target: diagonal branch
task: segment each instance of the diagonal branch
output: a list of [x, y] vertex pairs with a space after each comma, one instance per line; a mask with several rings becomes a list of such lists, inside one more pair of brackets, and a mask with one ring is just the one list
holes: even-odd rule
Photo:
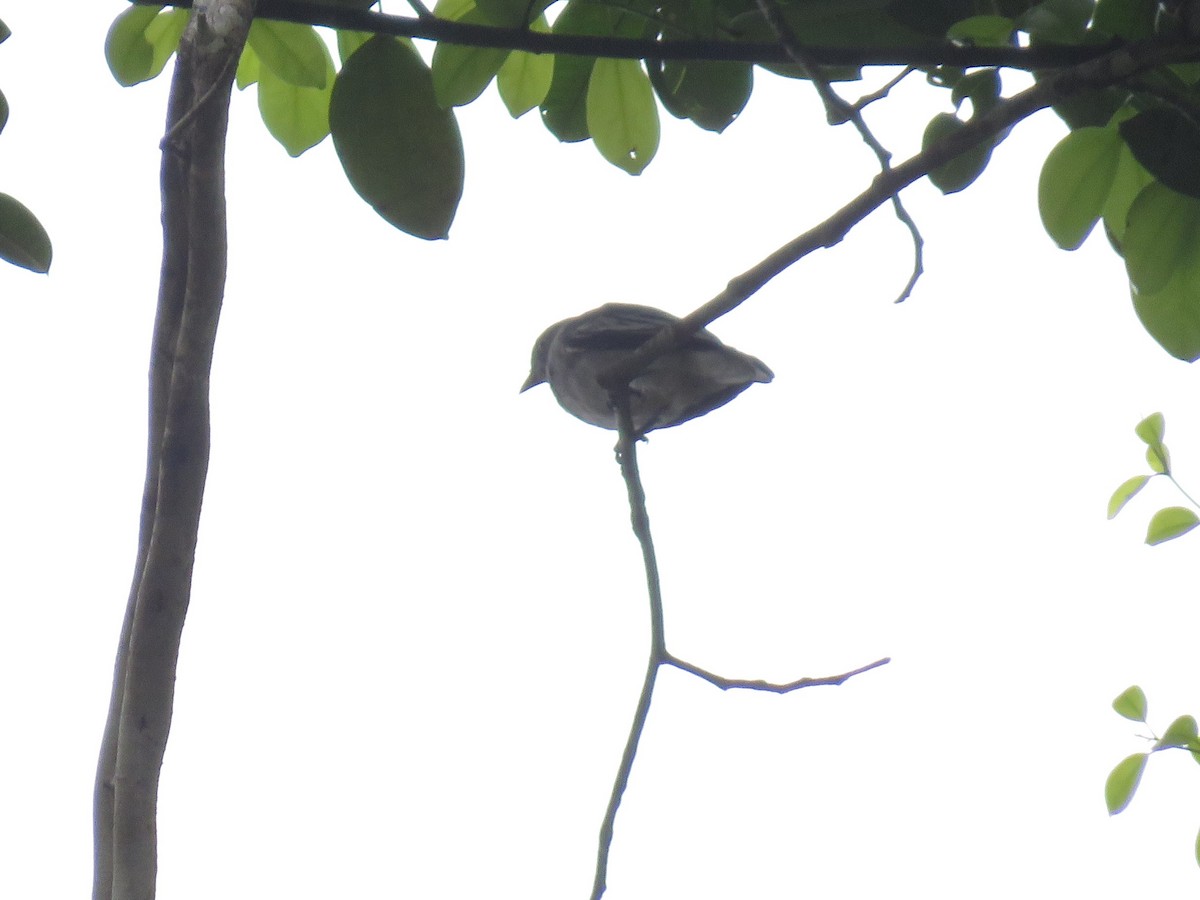
[[208, 388], [211, 363], [224, 286], [226, 255], [224, 180], [224, 148], [233, 73], [253, 16], [254, 0], [217, 0], [190, 19], [181, 41], [170, 98], [162, 171], [164, 247], [159, 302], [151, 356], [149, 441], [138, 552], [129, 605], [119, 641], [113, 693], [98, 766], [96, 790], [94, 900], [150, 900], [154, 897], [157, 865], [156, 815], [159, 777], [171, 721], [174, 680], [181, 634], [188, 603], [209, 450]]
[[972, 148], [993, 138], [1036, 112], [1074, 95], [1120, 83], [1141, 72], [1179, 59], [1200, 59], [1200, 47], [1189, 47], [1185, 53], [1179, 44], [1148, 43], [1115, 49], [1104, 56], [1043, 78], [1030, 88], [1000, 102], [996, 107], [901, 163], [876, 175], [869, 187], [827, 219], [777, 249], [747, 271], [733, 278], [719, 294], [656, 336], [600, 377], [600, 384], [610, 388], [626, 384], [652, 360], [681, 344], [692, 334], [734, 309], [785, 270], [816, 250], [835, 246], [864, 218], [913, 183]]

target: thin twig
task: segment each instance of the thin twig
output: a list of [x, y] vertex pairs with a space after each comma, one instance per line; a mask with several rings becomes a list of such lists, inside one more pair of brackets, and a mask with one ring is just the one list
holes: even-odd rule
[[890, 657], [885, 657], [863, 666], [838, 675], [815, 677], [807, 677], [784, 683], [774, 683], [759, 679], [734, 679], [721, 676], [669, 654], [662, 662], [696, 676], [723, 690], [740, 689], [777, 693], [782, 694], [806, 687], [840, 685], [849, 679], [858, 675], [887, 664], [891, 661]]
[[[813, 85], [825, 106], [828, 122], [833, 125], [850, 122], [876, 157], [881, 170], [884, 174], [890, 169], [892, 155], [875, 136], [866, 123], [859, 105], [849, 103], [838, 94], [825, 76], [819, 63], [811, 58], [773, 0], [756, 0], [757, 6], [793, 62], [800, 67], [805, 76]], [[910, 276], [895, 302], [903, 302], [911, 293], [923, 272], [923, 238], [915, 222], [897, 193], [890, 198], [896, 217], [909, 231], [914, 250], [914, 261]]]
[[617, 454], [628, 495], [632, 526], [643, 553], [650, 610], [650, 650], [643, 683], [626, 743], [614, 780], [599, 835], [596, 867], [591, 900], [600, 900], [606, 889], [608, 864], [617, 813], [629, 781], [637, 751], [647, 721], [659, 669], [664, 665], [671, 665], [695, 675], [723, 689], [738, 688], [785, 693], [804, 687], [839, 684], [856, 675], [887, 663], [887, 658], [841, 675], [800, 679], [785, 685], [760, 681], [726, 679], [676, 658], [666, 650], [663, 608], [658, 569], [636, 454], [639, 437], [633, 425], [630, 403], [630, 387], [626, 384], [610, 391], [610, 401], [617, 414], [618, 434]]
[[906, 66], [902, 71], [887, 82], [877, 90], [861, 96], [854, 102], [853, 107], [860, 112], [872, 103], [887, 97], [891, 91], [916, 70], [914, 66]]
[[645, 676], [628, 737], [614, 781], [600, 831], [592, 900], [600, 900], [606, 888], [607, 871], [616, 815], [629, 780], [639, 744], [646, 724], [658, 671], [665, 653], [663, 611], [657, 565], [636, 457], [638, 438], [632, 422], [629, 391], [624, 390], [613, 397], [619, 425], [618, 456], [629, 499], [632, 525], [643, 551], [650, 607], [651, 641]]

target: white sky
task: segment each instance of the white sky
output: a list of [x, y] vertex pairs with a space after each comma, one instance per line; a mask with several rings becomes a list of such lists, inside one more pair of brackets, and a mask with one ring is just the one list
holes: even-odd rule
[[[561, 413], [546, 388], [518, 396], [533, 339], [549, 322], [619, 299], [686, 313], [783, 241], [818, 222], [869, 182], [874, 161], [848, 129], [827, 129], [808, 86], [762, 76], [744, 117], [719, 138], [667, 119], [658, 159], [636, 180], [608, 166], [589, 145], [559, 146], [532, 115], [513, 124], [493, 90], [459, 115], [467, 150], [467, 190], [448, 243], [427, 244], [389, 229], [347, 186], [329, 142], [293, 162], [258, 123], [253, 92], [235, 97], [229, 152], [231, 267], [215, 367], [213, 458], [162, 795], [160, 897], [586, 898], [601, 815], [631, 716], [647, 647], [646, 600], [610, 435]], [[1158, 484], [1111, 524], [1103, 518], [1109, 492], [1145, 467], [1133, 424], [1161, 408], [1180, 480], [1200, 487], [1200, 430], [1192, 370], [1163, 353], [1135, 322], [1121, 265], [1100, 235], [1070, 256], [1054, 248], [1035, 215], [1037, 165], [1065, 129], [1048, 113], [1018, 127], [976, 187], [946, 199], [924, 183], [905, 194], [928, 242], [927, 273], [909, 302], [893, 306], [911, 258], [905, 232], [885, 211], [836, 249], [809, 257], [713, 329], [728, 342], [767, 361], [778, 376], [708, 418], [652, 436], [641, 457], [663, 575], [669, 647], [689, 661], [735, 677], [832, 675], [889, 654], [895, 662], [845, 685], [780, 696], [721, 692], [670, 669], [661, 679], [612, 850], [609, 898], [1114, 897], [1196, 891], [1200, 778], [1183, 755], [1156, 757], [1130, 811], [1110, 821], [1101, 794], [1108, 769], [1144, 745], [1108, 703], [1134, 681], [1147, 688], [1154, 725], [1200, 708], [1195, 676], [1195, 537], [1152, 550], [1141, 543], [1149, 513], [1178, 499]], [[106, 72], [101, 45], [119, 0], [72, 6], [10, 0], [1, 13], [15, 35], [0, 48], [0, 84], [13, 110], [0, 142], [0, 187], [34, 209], [55, 239], [49, 277], [0, 266], [0, 672], [7, 729], [0, 836], [0, 897], [83, 897], [90, 886], [90, 786], [134, 552], [144, 453], [145, 373], [159, 261], [158, 150], [167, 80], [121, 90]], [[871, 119], [901, 159], [946, 97], [915, 84]]]

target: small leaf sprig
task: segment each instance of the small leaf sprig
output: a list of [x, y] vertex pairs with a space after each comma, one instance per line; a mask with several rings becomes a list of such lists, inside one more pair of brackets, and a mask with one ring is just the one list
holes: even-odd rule
[[[1123, 811], [1132, 800], [1151, 754], [1165, 749], [1184, 749], [1190, 752], [1193, 759], [1200, 765], [1200, 738], [1198, 734], [1196, 719], [1190, 715], [1182, 715], [1173, 720], [1161, 737], [1149, 736], [1148, 740], [1155, 741], [1149, 752], [1134, 753], [1117, 764], [1108, 776], [1105, 786], [1105, 800], [1109, 815], [1115, 815]], [[1112, 704], [1115, 711], [1124, 718], [1145, 724], [1148, 708], [1147, 698], [1139, 686], [1133, 685], [1120, 694]], [[1200, 832], [1193, 847], [1196, 859], [1200, 865]]]
[[[1107, 516], [1111, 520], [1153, 477], [1165, 475], [1194, 508], [1200, 508], [1199, 504], [1185, 491], [1175, 478], [1171, 469], [1169, 452], [1163, 441], [1165, 429], [1165, 421], [1162, 413], [1157, 412], [1145, 418], [1136, 426], [1135, 433], [1147, 445], [1146, 458], [1152, 472], [1128, 479], [1118, 487], [1109, 500]], [[1200, 524], [1200, 519], [1194, 509], [1178, 506], [1162, 508], [1152, 516], [1147, 531], [1146, 544], [1156, 545], [1182, 536]]]

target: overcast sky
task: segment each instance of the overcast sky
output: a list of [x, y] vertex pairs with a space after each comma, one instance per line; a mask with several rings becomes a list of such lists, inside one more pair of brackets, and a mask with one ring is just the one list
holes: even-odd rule
[[[687, 313], [779, 244], [819, 222], [870, 182], [874, 161], [849, 130], [829, 130], [808, 86], [761, 75], [745, 115], [719, 138], [666, 118], [659, 156], [639, 179], [610, 167], [590, 145], [558, 145], [532, 114], [514, 124], [493, 90], [459, 115], [467, 153], [467, 189], [448, 242], [429, 244], [391, 230], [350, 190], [328, 142], [293, 162], [258, 122], [253, 91], [235, 96], [229, 146], [230, 272], [213, 378], [213, 457], [161, 799], [160, 897], [586, 898], [599, 823], [636, 699], [649, 638], [642, 575], [609, 434], [567, 416], [544, 388], [518, 396], [533, 341], [546, 324], [616, 299]], [[777, 376], [708, 417], [653, 436], [640, 452], [664, 583], [668, 647], [691, 662], [730, 676], [780, 680], [842, 672], [889, 654], [894, 662], [843, 685], [781, 696], [722, 692], [673, 670], [664, 672], [616, 831], [609, 880], [611, 900], [905, 896], [991, 898], [1194, 893], [1200, 879], [1191, 849], [1200, 819], [1200, 774], [1186, 758], [1155, 758], [1130, 811], [1110, 821], [1103, 806], [1103, 779], [1119, 759], [1146, 746], [1108, 704], [1131, 682], [1145, 686], [1155, 725], [1197, 710], [1195, 537], [1154, 549], [1141, 544], [1150, 512], [1179, 498], [1157, 483], [1111, 524], [1103, 516], [1110, 491], [1146, 466], [1132, 426], [1161, 409], [1180, 480], [1200, 490], [1200, 425], [1193, 370], [1163, 353], [1135, 321], [1121, 264], [1099, 234], [1073, 255], [1056, 250], [1036, 218], [1037, 165], [1065, 128], [1045, 113], [1017, 127], [977, 186], [947, 199], [924, 183], [904, 195], [927, 238], [926, 273], [909, 302], [892, 304], [909, 273], [911, 244], [888, 211], [874, 215], [838, 247], [806, 259], [713, 328], [726, 341], [765, 360]], [[12, 108], [0, 145], [0, 186], [36, 211], [55, 240], [49, 277], [0, 266], [0, 664], [6, 720], [0, 897], [79, 898], [90, 886], [91, 782], [135, 548], [145, 437], [145, 376], [160, 254], [157, 172], [167, 81], [119, 89], [103, 63], [102, 40], [120, 0], [63, 6], [16, 0], [1, 13], [15, 35], [0, 47], [0, 85]], [[870, 119], [900, 159], [914, 151], [927, 118], [949, 102], [915, 80]]]

